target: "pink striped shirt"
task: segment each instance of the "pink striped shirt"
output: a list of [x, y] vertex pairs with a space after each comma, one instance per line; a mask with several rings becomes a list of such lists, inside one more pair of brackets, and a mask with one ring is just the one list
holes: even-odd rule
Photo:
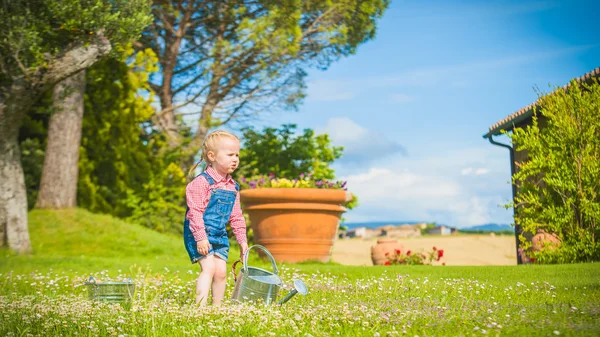
[[[186, 186], [186, 200], [189, 210], [186, 217], [189, 221], [189, 227], [196, 241], [196, 242], [207, 239], [203, 217], [206, 208], [210, 199], [210, 185], [205, 177], [199, 175]], [[237, 193], [232, 212], [229, 221], [233, 232], [239, 244], [247, 242], [246, 235], [246, 223], [241, 209], [239, 192]], [[213, 178], [215, 184], [211, 187], [231, 191], [236, 191], [235, 186], [235, 182], [228, 173], [224, 178], [213, 168], [209, 165], [205, 171], [209, 175]]]

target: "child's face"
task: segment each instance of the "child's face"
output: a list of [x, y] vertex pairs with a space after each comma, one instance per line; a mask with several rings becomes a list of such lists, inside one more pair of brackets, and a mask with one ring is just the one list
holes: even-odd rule
[[224, 174], [231, 174], [237, 168], [239, 164], [239, 160], [240, 144], [238, 140], [227, 137], [223, 137], [219, 140], [218, 144], [215, 154], [211, 150], [208, 154], [210, 160], [211, 160], [213, 168], [215, 168], [219, 173]]

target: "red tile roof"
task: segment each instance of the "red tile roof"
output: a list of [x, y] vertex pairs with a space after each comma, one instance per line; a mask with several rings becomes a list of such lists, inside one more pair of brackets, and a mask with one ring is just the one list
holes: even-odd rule
[[[529, 118], [533, 115], [533, 107], [539, 102], [537, 101], [517, 111], [505, 118], [499, 121], [490, 127], [487, 133], [482, 137], [487, 138], [492, 135], [496, 135], [500, 134], [500, 131], [513, 129], [517, 125], [523, 121]], [[593, 78], [600, 78], [600, 67], [599, 67], [584, 75], [580, 77], [575, 79], [578, 83], [589, 82]], [[572, 84], [570, 83], [562, 87], [563, 90], [566, 90]]]

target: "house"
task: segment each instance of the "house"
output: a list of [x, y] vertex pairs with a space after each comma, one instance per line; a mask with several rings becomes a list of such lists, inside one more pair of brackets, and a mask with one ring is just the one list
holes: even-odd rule
[[[428, 230], [428, 234], [433, 235], [449, 235], [453, 234], [453, 228], [451, 228], [443, 225], [441, 226], [437, 226]], [[455, 228], [454, 230], [454, 234], [456, 232]]]
[[393, 225], [388, 225], [377, 228], [381, 233], [381, 236], [392, 237], [404, 238], [411, 237], [421, 236], [421, 229], [420, 225], [411, 225], [406, 224], [397, 226]]
[[[488, 131], [483, 136], [484, 139], [488, 139], [491, 144], [503, 147], [508, 149], [510, 159], [511, 175], [515, 175], [517, 168], [517, 163], [521, 163], [526, 160], [527, 154], [522, 151], [515, 151], [512, 145], [497, 142], [493, 137], [501, 134], [502, 130], [510, 132], [516, 128], [522, 128], [532, 124], [533, 110], [538, 104], [537, 101], [513, 113], [507, 117], [490, 126]], [[580, 77], [575, 79], [577, 83], [582, 83], [591, 84], [594, 80], [600, 78], [600, 68], [596, 68], [590, 72]], [[519, 243], [519, 235], [523, 233], [519, 225], [515, 229], [516, 248], [518, 251]], [[542, 129], [548, 121], [541, 115], [538, 120], [539, 125]], [[512, 189], [513, 201], [518, 191], [515, 184], [512, 184]], [[557, 90], [568, 90], [571, 85], [570, 83]], [[519, 254], [517, 252], [517, 263], [521, 264], [522, 262]]]
[[381, 232], [378, 230], [365, 227], [359, 227], [351, 229], [345, 231], [344, 233], [339, 235], [339, 238], [369, 238], [379, 236], [381, 235]]
[[364, 236], [366, 232], [366, 227], [359, 227], [357, 228], [349, 229], [345, 231], [343, 237], [346, 238], [364, 237]]

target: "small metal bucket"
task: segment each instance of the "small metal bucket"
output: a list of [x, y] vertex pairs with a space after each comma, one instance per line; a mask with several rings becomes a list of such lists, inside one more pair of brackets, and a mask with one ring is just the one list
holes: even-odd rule
[[[232, 300], [236, 300], [241, 302], [262, 300], [267, 304], [273, 303], [276, 299], [282, 282], [278, 275], [278, 270], [275, 261], [273, 257], [266, 248], [260, 245], [254, 245], [246, 250], [243, 258], [243, 266], [240, 271], [240, 275], [236, 275], [236, 265], [242, 261], [239, 260], [234, 263], [232, 267], [235, 284], [232, 296]], [[256, 247], [262, 249], [272, 262], [273, 273], [260, 268], [247, 266], [248, 255], [251, 249]]]
[[130, 278], [125, 282], [98, 282], [92, 275], [85, 284], [88, 288], [88, 295], [90, 300], [128, 305], [132, 302], [135, 289], [135, 285]]

